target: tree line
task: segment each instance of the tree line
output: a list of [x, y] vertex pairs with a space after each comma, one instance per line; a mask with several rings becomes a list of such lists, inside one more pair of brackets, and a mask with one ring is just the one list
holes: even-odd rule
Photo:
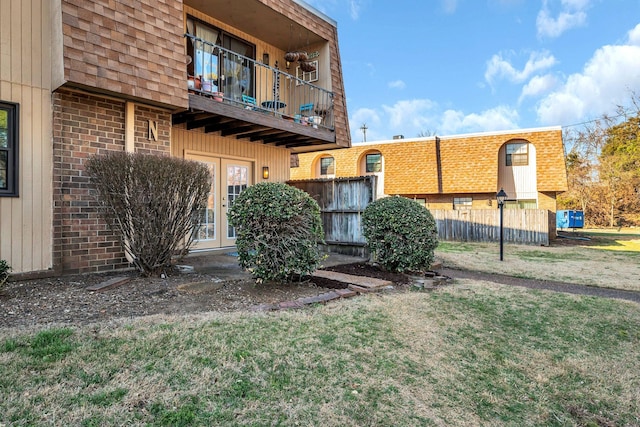
[[614, 115], [605, 115], [576, 129], [569, 129], [564, 131], [563, 139], [565, 144], [568, 185], [568, 191], [558, 196], [558, 209], [583, 210], [586, 226], [595, 226], [618, 227], [640, 225], [640, 95], [632, 92], [629, 107], [618, 106]]

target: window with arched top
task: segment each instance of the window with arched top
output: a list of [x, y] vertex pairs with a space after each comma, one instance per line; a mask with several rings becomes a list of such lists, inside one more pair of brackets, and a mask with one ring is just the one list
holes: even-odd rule
[[505, 142], [498, 152], [499, 165], [498, 172], [498, 189], [503, 188], [508, 195], [508, 201], [517, 202], [504, 207], [519, 206], [531, 207], [537, 203], [538, 195], [536, 146], [528, 140], [522, 139], [513, 139]]
[[370, 175], [374, 175], [377, 177], [376, 182], [377, 187], [376, 192], [378, 198], [384, 196], [384, 158], [381, 152], [376, 150], [371, 150], [362, 154], [359, 161], [358, 169], [361, 176]]
[[335, 176], [335, 161], [334, 157], [325, 155], [319, 158], [316, 162], [314, 169], [314, 176], [321, 178], [329, 178]]

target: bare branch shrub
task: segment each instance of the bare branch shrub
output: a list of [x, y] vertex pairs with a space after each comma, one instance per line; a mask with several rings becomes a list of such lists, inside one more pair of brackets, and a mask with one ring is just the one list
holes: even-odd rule
[[118, 152], [112, 152], [105, 155], [94, 156], [86, 162], [86, 171], [96, 189], [101, 214], [113, 231], [119, 236], [125, 252], [130, 256], [134, 264], [146, 276], [158, 274], [170, 266], [173, 256], [184, 257], [193, 241], [195, 228], [199, 225], [200, 210], [205, 206], [210, 187], [210, 178], [207, 168], [199, 163], [176, 158]]

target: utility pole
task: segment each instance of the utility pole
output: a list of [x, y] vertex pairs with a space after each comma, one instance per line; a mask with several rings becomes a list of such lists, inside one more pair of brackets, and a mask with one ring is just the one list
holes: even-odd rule
[[360, 127], [360, 129], [363, 133], [363, 142], [366, 142], [366, 132], [368, 128], [367, 129], [366, 123], [362, 123], [364, 124]]

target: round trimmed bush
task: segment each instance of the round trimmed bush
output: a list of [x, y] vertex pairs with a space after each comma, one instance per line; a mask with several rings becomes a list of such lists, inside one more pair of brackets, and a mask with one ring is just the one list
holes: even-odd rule
[[322, 259], [318, 246], [323, 240], [323, 231], [319, 207], [316, 201], [303, 191], [282, 183], [259, 183], [244, 190], [233, 203], [228, 214], [229, 223], [236, 228], [237, 234], [236, 244], [239, 256], [240, 265], [250, 271], [258, 283], [266, 281], [285, 281], [295, 274], [309, 274], [316, 270]]
[[384, 268], [392, 272], [415, 271], [424, 271], [429, 269], [434, 259], [434, 251], [438, 244], [436, 224], [434, 219], [429, 210], [412, 200], [398, 196], [381, 198], [368, 205], [363, 214], [363, 232], [374, 259]]

